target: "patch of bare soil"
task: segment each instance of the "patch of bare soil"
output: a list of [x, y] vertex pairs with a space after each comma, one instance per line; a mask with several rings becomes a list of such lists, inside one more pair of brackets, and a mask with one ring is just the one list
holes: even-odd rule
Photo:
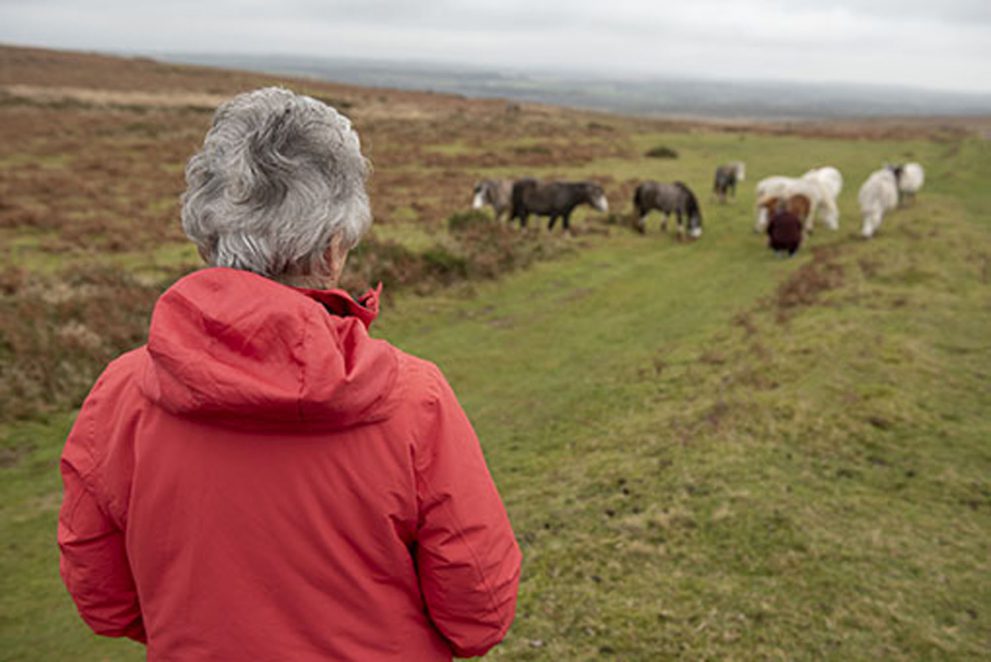
[[834, 246], [813, 247], [813, 259], [794, 272], [777, 289], [774, 300], [778, 322], [785, 322], [797, 308], [812, 306], [819, 302], [823, 294], [841, 286], [844, 281], [844, 267], [837, 261], [838, 251]]

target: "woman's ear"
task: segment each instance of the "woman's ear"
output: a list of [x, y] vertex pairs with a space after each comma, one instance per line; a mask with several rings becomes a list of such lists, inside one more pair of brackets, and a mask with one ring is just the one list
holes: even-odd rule
[[324, 260], [328, 267], [328, 282], [326, 286], [328, 289], [336, 287], [339, 281], [347, 260], [349, 249], [344, 248], [343, 238], [340, 233], [331, 238], [332, 239], [324, 255]]

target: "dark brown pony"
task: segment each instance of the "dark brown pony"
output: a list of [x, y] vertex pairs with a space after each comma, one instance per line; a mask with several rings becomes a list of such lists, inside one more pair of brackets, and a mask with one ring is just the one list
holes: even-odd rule
[[[807, 219], [811, 208], [811, 202], [805, 195], [797, 194], [789, 197], [785, 202], [785, 209], [790, 213], [801, 219]], [[762, 200], [759, 206], [763, 207], [767, 212], [769, 219], [778, 211], [779, 204], [782, 200], [778, 197], [770, 197]]]

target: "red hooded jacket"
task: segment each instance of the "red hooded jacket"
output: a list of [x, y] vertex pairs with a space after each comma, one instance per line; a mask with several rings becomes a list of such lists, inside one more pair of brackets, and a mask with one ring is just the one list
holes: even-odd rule
[[514, 617], [521, 555], [471, 425], [438, 368], [367, 335], [378, 308], [376, 291], [358, 303], [341, 291], [296, 290], [247, 272], [219, 268], [202, 270], [179, 281], [160, 298], [153, 313], [148, 344], [117, 359], [104, 372], [85, 401], [67, 441], [61, 466], [65, 490], [58, 531], [62, 576], [83, 617], [96, 633], [147, 642], [149, 660], [375, 660], [432, 661], [483, 654], [504, 637]]

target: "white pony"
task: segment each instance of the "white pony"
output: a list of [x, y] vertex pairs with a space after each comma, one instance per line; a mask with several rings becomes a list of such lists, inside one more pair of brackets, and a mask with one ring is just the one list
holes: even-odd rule
[[911, 162], [894, 168], [893, 169], [897, 180], [898, 190], [901, 200], [914, 201], [916, 193], [921, 189], [925, 179], [924, 171], [921, 165], [915, 162]]
[[829, 194], [835, 202], [842, 190], [843, 184], [843, 178], [839, 170], [831, 166], [811, 169], [803, 175], [803, 179], [813, 179], [818, 181]]
[[[766, 203], [770, 198], [786, 199], [796, 195], [803, 196], [809, 201], [809, 211], [806, 218], [802, 219], [805, 230], [811, 231], [816, 216], [832, 230], [839, 229], [839, 211], [836, 204], [836, 196], [833, 192], [835, 185], [835, 181], [832, 175], [819, 175], [817, 171], [811, 171], [801, 178], [774, 176], [763, 179], [756, 185], [757, 213], [755, 231], [763, 233], [766, 229], [769, 221]], [[839, 176], [839, 172], [832, 168], [827, 169]], [[838, 186], [842, 188], [842, 178], [840, 177]]]
[[859, 192], [858, 199], [863, 219], [862, 235], [866, 238], [872, 237], [880, 226], [885, 213], [896, 208], [898, 204], [898, 191], [895, 174], [890, 168], [885, 167], [872, 173], [862, 186]]

